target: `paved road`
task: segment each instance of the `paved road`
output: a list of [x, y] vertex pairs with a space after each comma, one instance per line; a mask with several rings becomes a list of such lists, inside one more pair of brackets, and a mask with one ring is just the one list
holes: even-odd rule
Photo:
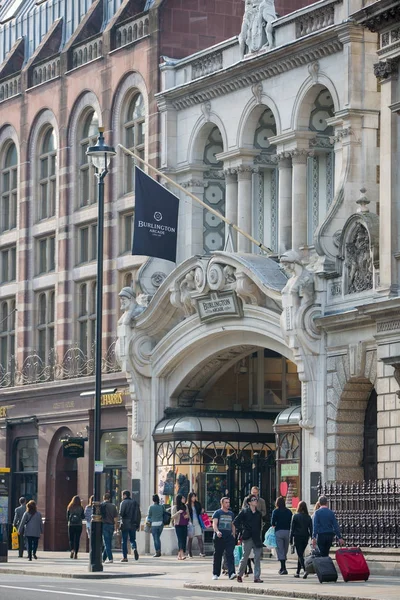
[[[146, 579], [105, 581], [93, 581], [81, 580], [81, 581], [40, 577], [3, 575], [0, 580], [0, 600], [80, 600], [90, 599], [105, 600], [229, 600], [260, 600], [260, 596], [240, 593], [210, 591], [190, 590], [165, 588], [161, 581], [158, 587], [153, 580], [151, 588], [146, 584]], [[274, 600], [282, 600], [275, 596]], [[290, 600], [286, 596], [285, 600]]]

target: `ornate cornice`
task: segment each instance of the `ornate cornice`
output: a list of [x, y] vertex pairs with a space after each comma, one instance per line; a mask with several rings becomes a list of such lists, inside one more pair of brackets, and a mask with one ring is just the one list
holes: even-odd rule
[[168, 90], [157, 95], [157, 103], [161, 102], [166, 98], [170, 99], [173, 107], [177, 110], [204, 103], [213, 99], [246, 87], [250, 87], [262, 81], [299, 67], [307, 63], [311, 63], [342, 50], [343, 45], [338, 39], [335, 32], [330, 32], [330, 37], [321, 40], [313, 46], [307, 47], [305, 40], [299, 40], [293, 48], [283, 47], [268, 52], [268, 55], [263, 54], [252, 59], [233, 65], [225, 70], [193, 82]]
[[393, 24], [397, 24], [400, 19], [400, 6], [392, 0], [384, 0], [384, 1], [364, 8], [358, 12], [353, 14], [352, 17], [357, 22], [373, 32], [378, 32]]
[[380, 61], [374, 64], [374, 74], [378, 79], [385, 80], [398, 74], [398, 59], [389, 59], [385, 61]]

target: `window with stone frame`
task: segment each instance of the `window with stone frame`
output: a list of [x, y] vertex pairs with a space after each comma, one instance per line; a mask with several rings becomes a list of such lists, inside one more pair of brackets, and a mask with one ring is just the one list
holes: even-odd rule
[[[137, 155], [144, 159], [145, 153], [145, 108], [143, 94], [137, 93], [129, 101], [124, 121], [124, 140], [125, 146]], [[134, 192], [134, 169], [136, 162], [140, 168], [143, 165], [128, 155], [124, 155], [124, 194]]]
[[54, 289], [50, 289], [37, 293], [36, 298], [37, 321], [36, 325], [37, 341], [37, 353], [41, 360], [45, 363], [49, 361], [53, 351], [55, 341], [54, 336], [55, 326], [54, 328], [55, 318], [55, 293]]
[[89, 281], [78, 284], [77, 293], [78, 297], [77, 298], [78, 316], [77, 320], [78, 332], [77, 330], [79, 348], [84, 355], [88, 358], [92, 356], [95, 342], [96, 316], [96, 280], [91, 280]]
[[36, 260], [35, 259], [36, 269], [36, 274], [38, 275], [55, 271], [55, 235], [53, 234], [48, 236], [39, 238], [35, 240]]
[[[274, 115], [270, 109], [266, 108], [259, 118], [254, 136], [254, 148], [260, 150], [260, 154], [256, 157], [254, 161], [258, 168], [257, 172], [253, 174], [253, 229], [255, 238], [274, 251], [278, 251], [278, 170], [273, 159], [276, 154], [276, 146], [269, 143], [269, 138], [276, 135], [276, 125]], [[263, 251], [259, 247], [257, 252], [262, 253]]]
[[311, 246], [314, 242], [314, 235], [318, 227], [323, 221], [333, 200], [334, 192], [334, 150], [331, 138], [334, 133], [333, 127], [329, 125], [326, 120], [334, 116], [334, 106], [332, 97], [328, 89], [323, 89], [318, 95], [313, 105], [310, 116], [309, 129], [315, 133], [315, 137], [310, 142], [310, 147], [313, 151], [313, 156], [308, 157], [307, 162], [308, 225], [307, 230], [308, 242]]
[[38, 167], [38, 196], [37, 215], [39, 221], [54, 216], [55, 212], [57, 189], [56, 165], [57, 161], [57, 146], [55, 132], [53, 128], [49, 126], [44, 133], [41, 139], [39, 152]]
[[86, 224], [77, 228], [77, 255], [76, 264], [79, 265], [94, 261], [97, 259], [97, 223], [92, 223], [90, 224]]
[[79, 208], [93, 204], [97, 202], [97, 181], [95, 177], [95, 169], [88, 157], [86, 153], [88, 147], [96, 144], [98, 134], [99, 120], [96, 112], [92, 110], [85, 117], [82, 130], [82, 136], [79, 142], [77, 150], [79, 165]]
[[11, 282], [16, 280], [16, 245], [10, 246], [1, 250], [0, 255], [0, 284]]
[[132, 211], [120, 214], [120, 237], [119, 235], [120, 243], [120, 254], [130, 254], [132, 250], [133, 236], [133, 221], [134, 215]]
[[1, 157], [1, 175], [0, 208], [0, 232], [7, 231], [16, 228], [17, 218], [17, 171], [18, 159], [17, 150], [15, 144], [11, 143], [6, 148]]
[[4, 372], [10, 372], [12, 369], [12, 361], [15, 354], [15, 325], [16, 305], [15, 298], [10, 298], [1, 302], [0, 307], [0, 369]]
[[[225, 180], [222, 171], [223, 167], [223, 163], [216, 158], [216, 154], [223, 152], [223, 145], [221, 133], [218, 127], [214, 127], [210, 132], [205, 145], [203, 159], [205, 165], [208, 169], [204, 173], [204, 179], [206, 183], [204, 191], [204, 202], [225, 216]], [[225, 225], [223, 221], [206, 209], [203, 209], [203, 245], [205, 254], [218, 250], [223, 250], [225, 241]]]

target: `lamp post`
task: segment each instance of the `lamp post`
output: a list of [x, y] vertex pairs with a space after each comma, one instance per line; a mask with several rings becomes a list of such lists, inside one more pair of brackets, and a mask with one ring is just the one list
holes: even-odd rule
[[94, 413], [94, 462], [93, 466], [94, 488], [94, 498], [90, 542], [90, 556], [89, 571], [94, 572], [103, 571], [102, 558], [102, 521], [100, 507], [100, 472], [96, 472], [96, 461], [100, 461], [101, 410], [101, 378], [102, 356], [102, 308], [103, 286], [103, 241], [104, 211], [104, 179], [108, 172], [108, 167], [111, 159], [116, 153], [113, 147], [104, 144], [104, 127], [99, 128], [99, 133], [97, 142], [95, 146], [88, 147], [86, 153], [96, 170], [96, 175], [98, 182], [98, 212], [97, 235], [97, 278], [96, 301], [96, 332], [95, 355], [95, 390]]

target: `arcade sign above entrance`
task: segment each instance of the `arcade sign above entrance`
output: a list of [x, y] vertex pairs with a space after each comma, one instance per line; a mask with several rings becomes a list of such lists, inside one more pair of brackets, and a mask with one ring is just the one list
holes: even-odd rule
[[219, 319], [225, 317], [242, 317], [243, 315], [241, 304], [236, 295], [233, 291], [227, 291], [223, 292], [212, 292], [206, 295], [201, 296], [197, 298], [197, 306], [199, 317], [202, 322], [207, 322]]

